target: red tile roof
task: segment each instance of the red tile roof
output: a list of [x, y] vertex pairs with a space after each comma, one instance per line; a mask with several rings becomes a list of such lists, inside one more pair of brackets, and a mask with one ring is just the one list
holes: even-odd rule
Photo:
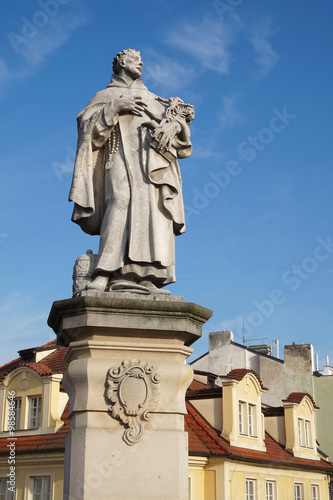
[[[25, 366], [30, 368], [36, 371], [39, 375], [44, 376], [58, 373], [63, 374], [67, 368], [67, 364], [64, 360], [64, 355], [66, 351], [66, 347], [59, 347], [55, 346], [55, 350], [53, 351], [39, 362], [29, 362], [23, 361], [21, 357], [14, 360], [7, 364], [0, 367], [0, 381], [4, 379], [9, 373], [20, 366]], [[45, 345], [48, 346], [53, 343], [49, 343]]]
[[5, 364], [0, 367], [0, 372], [5, 371], [9, 369], [13, 366], [19, 363], [21, 359], [21, 357], [19, 357]]
[[64, 373], [66, 370], [68, 365], [65, 361], [64, 359], [64, 355], [67, 349], [66, 347], [57, 347], [57, 349], [41, 360], [41, 363], [49, 368], [52, 372], [53, 373]]
[[283, 406], [277, 407], [268, 407], [262, 406], [262, 413], [263, 413], [265, 417], [278, 416], [283, 416], [284, 414], [284, 410]]
[[232, 446], [223, 438], [221, 437], [219, 432], [210, 425], [196, 410], [190, 402], [187, 402], [188, 415], [185, 416], [186, 429], [189, 433], [189, 454], [203, 456], [212, 455], [225, 456], [230, 459], [243, 461], [282, 466], [289, 466], [294, 468], [311, 469], [321, 471], [333, 472], [333, 465], [323, 460], [318, 461], [296, 458], [288, 452], [266, 432], [265, 436], [266, 452], [258, 451]]
[[[202, 399], [213, 398], [222, 396], [222, 387], [217, 386], [213, 386], [213, 388], [211, 384], [206, 384], [200, 381], [194, 379], [187, 390], [186, 394], [186, 398], [191, 399]], [[210, 372], [204, 372], [208, 374]], [[194, 372], [197, 373], [197, 371]]]
[[55, 339], [43, 345], [29, 348], [20, 350], [18, 352], [20, 353], [26, 351], [40, 351], [54, 347], [56, 347], [56, 339]]
[[259, 376], [254, 370], [244, 369], [232, 369], [225, 377], [235, 380], [240, 381], [248, 374], [251, 373], [258, 379], [260, 385], [263, 390], [269, 390], [265, 387], [264, 387], [262, 382]]
[[308, 397], [312, 403], [315, 409], [319, 409], [320, 408], [316, 405], [314, 400], [310, 394], [306, 393], [293, 392], [286, 398], [288, 399], [284, 399], [283, 402], [294, 402], [298, 404], [302, 401], [304, 397]]

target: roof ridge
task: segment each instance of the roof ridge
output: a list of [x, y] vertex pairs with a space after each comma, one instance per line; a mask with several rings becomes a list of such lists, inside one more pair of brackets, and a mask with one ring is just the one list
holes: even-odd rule
[[316, 410], [321, 408], [317, 406], [313, 398], [310, 393], [304, 392], [299, 392], [293, 391], [295, 392], [290, 393], [287, 398], [282, 400], [284, 402], [292, 402], [299, 403], [302, 401], [304, 397], [308, 397]]
[[1, 370], [7, 366], [11, 365], [13, 363], [19, 362], [21, 359], [21, 357], [17, 357], [19, 358], [16, 358], [9, 362], [4, 364], [5, 365], [0, 366], [0, 370]]
[[[256, 371], [251, 369], [240, 368], [236, 368], [232, 370], [225, 376], [225, 377], [240, 381], [241, 380], [249, 373], [253, 374], [257, 379], [262, 389], [266, 391], [270, 389], [264, 387], [263, 383], [260, 377]], [[241, 378], [238, 377], [241, 375]]]

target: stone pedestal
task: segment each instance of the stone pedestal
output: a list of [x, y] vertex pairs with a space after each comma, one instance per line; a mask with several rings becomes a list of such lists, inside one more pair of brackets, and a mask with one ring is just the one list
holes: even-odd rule
[[71, 427], [66, 444], [64, 500], [158, 500], [188, 500], [188, 458], [187, 435], [184, 431], [185, 392], [192, 379], [192, 369], [184, 362], [193, 350], [189, 346], [200, 336], [203, 323], [212, 315], [211, 311], [195, 304], [186, 302], [180, 297], [106, 293], [54, 302], [48, 323], [56, 332], [59, 344], [68, 346], [66, 357], [69, 364], [63, 383], [69, 395]]

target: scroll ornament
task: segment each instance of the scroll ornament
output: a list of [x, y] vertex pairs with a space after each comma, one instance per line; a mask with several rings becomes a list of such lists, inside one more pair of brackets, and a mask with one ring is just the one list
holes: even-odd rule
[[160, 379], [157, 373], [157, 367], [153, 365], [149, 366], [148, 362], [135, 359], [130, 360], [124, 360], [118, 368], [112, 368], [108, 371], [106, 396], [111, 404], [111, 413], [112, 417], [118, 419], [127, 427], [123, 436], [123, 440], [129, 445], [134, 445], [142, 438], [145, 423], [151, 419], [151, 411], [155, 409], [158, 401], [160, 389]]

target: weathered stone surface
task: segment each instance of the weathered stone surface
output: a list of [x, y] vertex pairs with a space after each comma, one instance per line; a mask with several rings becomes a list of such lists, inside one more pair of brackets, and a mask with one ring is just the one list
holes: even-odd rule
[[167, 338], [166, 334], [176, 332], [182, 339], [185, 345], [190, 345], [201, 336], [201, 326], [210, 318], [212, 311], [196, 304], [169, 299], [165, 300], [143, 300], [139, 298], [123, 298], [116, 294], [116, 298], [105, 294], [101, 296], [85, 296], [54, 302], [50, 314], [48, 321], [49, 326], [57, 333], [59, 344], [67, 346], [70, 342], [78, 339], [84, 327], [86, 337], [100, 333], [104, 336], [112, 335], [129, 336], [140, 338], [150, 338], [154, 333], [159, 332], [160, 339]]
[[87, 285], [91, 283], [93, 279], [92, 274], [95, 268], [97, 260], [97, 255], [93, 254], [92, 250], [87, 250], [86, 254], [81, 255], [76, 261], [73, 270], [73, 297], [77, 296], [85, 289]]
[[78, 117], [79, 139], [69, 200], [75, 203], [72, 219], [88, 234], [100, 234], [99, 252], [93, 270], [93, 281], [87, 284], [87, 288], [102, 291], [138, 291], [149, 293], [171, 293], [161, 289], [166, 285], [175, 281], [175, 236], [185, 232], [184, 211], [180, 171], [177, 159], [190, 156], [192, 149], [189, 126], [194, 117], [193, 106], [186, 104], [178, 98], [163, 99], [148, 91], [140, 78], [143, 64], [140, 53], [130, 48], [115, 56], [113, 67], [114, 73], [107, 88], [97, 93]]
[[185, 399], [186, 390], [192, 379], [193, 371], [184, 361], [193, 352], [189, 346], [201, 335], [202, 324], [212, 315], [211, 311], [195, 304], [184, 302], [183, 298], [168, 298], [163, 300], [131, 295], [127, 298], [111, 294], [103, 294], [99, 296], [85, 296], [54, 302], [49, 318], [49, 325], [56, 331], [59, 343], [67, 345], [66, 359], [69, 364], [63, 380], [63, 385], [69, 395], [71, 426], [66, 445], [64, 498], [68, 500], [106, 500], [110, 498], [125, 500], [157, 500], [188, 500], [188, 463], [187, 436], [184, 431]]

